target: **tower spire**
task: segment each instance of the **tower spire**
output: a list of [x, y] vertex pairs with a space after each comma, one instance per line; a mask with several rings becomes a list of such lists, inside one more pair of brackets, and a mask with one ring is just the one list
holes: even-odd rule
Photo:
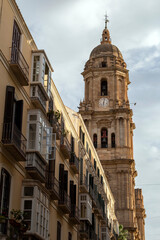
[[102, 33], [102, 39], [101, 44], [103, 44], [107, 43], [111, 44], [111, 40], [109, 31], [107, 27], [108, 22], [109, 22], [107, 14], [105, 16], [105, 28]]
[[109, 21], [108, 18], [107, 14], [105, 14], [105, 29], [107, 29], [107, 25]]

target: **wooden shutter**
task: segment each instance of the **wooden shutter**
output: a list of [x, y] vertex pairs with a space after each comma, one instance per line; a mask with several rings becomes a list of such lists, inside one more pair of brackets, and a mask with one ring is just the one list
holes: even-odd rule
[[83, 176], [83, 158], [80, 158], [80, 179], [82, 182]]
[[7, 86], [6, 91], [5, 103], [4, 116], [4, 122], [3, 129], [2, 140], [5, 141], [11, 140], [12, 136], [13, 122], [14, 103], [14, 98], [15, 88], [11, 86]]
[[15, 88], [11, 86], [7, 86], [6, 91], [5, 105], [4, 116], [4, 123], [12, 123], [13, 121], [13, 114], [14, 100]]
[[64, 166], [65, 165], [61, 164], [59, 166], [59, 178], [60, 190], [63, 190], [64, 184]]
[[18, 55], [19, 53], [18, 51], [20, 47], [20, 39], [21, 33], [19, 28], [15, 20], [14, 22], [13, 28], [12, 43], [12, 47], [11, 58], [11, 62], [16, 63], [17, 63], [18, 59]]
[[84, 145], [85, 141], [85, 133], [83, 133], [83, 139], [82, 140]]
[[61, 240], [61, 224], [58, 220], [57, 225], [57, 240]]
[[74, 192], [73, 190], [73, 204], [76, 205], [76, 185], [74, 185], [73, 188]]
[[19, 131], [21, 132], [22, 127], [22, 123], [23, 111], [23, 100], [18, 100], [20, 101], [16, 101], [15, 114], [15, 124]]
[[71, 205], [74, 204], [74, 182], [72, 181], [70, 181], [70, 195], [71, 201]]
[[74, 138], [75, 137], [71, 136], [71, 151], [74, 152]]
[[68, 190], [68, 171], [64, 171], [64, 190], [67, 194]]

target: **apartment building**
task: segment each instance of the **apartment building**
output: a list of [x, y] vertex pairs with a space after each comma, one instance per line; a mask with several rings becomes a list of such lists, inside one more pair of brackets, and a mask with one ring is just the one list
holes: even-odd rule
[[80, 114], [74, 111], [69, 108], [66, 108], [72, 121], [79, 134], [80, 141], [79, 142], [79, 159], [80, 163], [79, 184], [79, 197], [80, 219], [80, 239], [117, 239], [119, 232], [119, 225], [117, 219], [115, 215], [115, 201], [103, 169], [96, 151], [88, 132], [85, 124]]
[[[6, 0], [0, 2], [0, 96], [1, 108], [0, 121], [1, 125], [0, 132], [0, 216], [5, 218], [0, 223], [0, 239], [6, 239], [11, 234], [10, 227], [14, 230], [13, 219], [16, 224], [16, 221], [11, 214], [11, 209], [20, 210], [25, 214], [23, 221], [27, 227], [26, 229], [19, 229], [19, 234], [15, 231], [10, 239], [37, 240], [35, 239], [46, 240], [107, 239], [117, 239], [118, 233], [118, 224], [114, 210], [114, 199], [110, 189], [102, 167], [84, 124], [81, 116], [65, 107], [57, 90], [52, 78], [53, 68], [44, 50], [39, 50], [36, 45], [32, 37], [15, 0]], [[16, 225], [15, 230], [21, 225]]]

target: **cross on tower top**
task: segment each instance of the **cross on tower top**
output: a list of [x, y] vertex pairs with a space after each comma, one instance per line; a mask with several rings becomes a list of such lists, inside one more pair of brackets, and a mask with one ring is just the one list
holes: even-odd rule
[[105, 14], [105, 29], [107, 29], [107, 23], [109, 22], [107, 14]]

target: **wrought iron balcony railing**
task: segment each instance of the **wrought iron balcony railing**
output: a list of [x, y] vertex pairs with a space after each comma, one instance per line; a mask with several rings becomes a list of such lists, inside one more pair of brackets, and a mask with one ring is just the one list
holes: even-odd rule
[[11, 153], [15, 158], [18, 161], [25, 161], [26, 159], [26, 147], [27, 141], [23, 134], [22, 134], [16, 126], [11, 123], [3, 123], [2, 143], [4, 144], [4, 145]]
[[47, 114], [48, 120], [50, 123], [53, 129], [53, 133], [56, 133], [56, 139], [59, 140], [60, 140], [61, 132], [61, 128], [60, 123], [59, 123], [57, 118], [55, 117], [54, 112], [53, 110], [52, 112], [48, 112]]
[[72, 204], [71, 207], [71, 212], [69, 216], [71, 221], [72, 221], [73, 224], [80, 224], [80, 211], [78, 207], [74, 204]]
[[52, 171], [47, 171], [46, 174], [46, 188], [50, 191], [51, 195], [51, 198], [54, 200], [59, 200], [60, 198], [59, 191], [60, 193], [59, 185], [59, 181], [54, 177], [53, 172], [54, 171], [50, 172]]
[[89, 191], [89, 187], [87, 177], [84, 175], [80, 175], [80, 191], [83, 193], [87, 193]]
[[29, 67], [23, 55], [19, 49], [15, 46], [13, 46], [9, 49], [11, 49], [11, 55], [10, 66], [15, 75], [19, 82], [22, 86], [28, 86], [29, 84]]
[[71, 155], [71, 157], [69, 161], [70, 165], [74, 172], [78, 174], [79, 172], [79, 160], [74, 152], [72, 152]]
[[59, 209], [60, 207], [61, 209], [65, 215], [66, 214], [67, 214], [71, 212], [71, 201], [69, 196], [64, 190], [63, 192], [60, 188], [60, 200], [58, 202]]
[[71, 155], [71, 145], [68, 140], [67, 137], [65, 137], [61, 135], [61, 137], [60, 148], [62, 152], [65, 159], [70, 159]]

